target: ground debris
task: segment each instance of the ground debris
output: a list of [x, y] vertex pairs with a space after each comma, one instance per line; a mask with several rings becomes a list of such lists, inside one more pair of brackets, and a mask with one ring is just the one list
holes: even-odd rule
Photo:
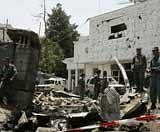
[[[75, 95], [70, 93], [68, 94], [65, 93], [67, 92], [62, 92], [58, 91], [58, 92], [51, 92], [46, 94], [46, 93], [39, 92], [41, 93], [35, 93], [34, 97], [33, 102], [36, 112], [45, 112], [46, 114], [46, 110], [48, 112], [55, 111], [55, 109], [61, 109], [65, 110], [66, 113], [77, 113], [91, 110], [92, 109], [91, 106], [96, 108], [95, 103], [97, 101], [93, 101], [93, 100], [89, 98], [85, 98], [84, 100], [80, 100], [80, 98], [79, 97]], [[54, 94], [56, 93], [56, 95]], [[58, 96], [59, 94], [59, 98]]]
[[37, 128], [36, 132], [56, 132], [56, 130], [52, 128], [40, 127], [38, 128]]

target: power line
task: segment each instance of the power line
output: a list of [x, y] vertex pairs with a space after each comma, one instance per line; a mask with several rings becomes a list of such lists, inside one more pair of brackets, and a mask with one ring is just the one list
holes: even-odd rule
[[79, 26], [78, 25], [77, 29], [81, 29], [89, 20], [91, 18], [87, 18], [86, 21]]

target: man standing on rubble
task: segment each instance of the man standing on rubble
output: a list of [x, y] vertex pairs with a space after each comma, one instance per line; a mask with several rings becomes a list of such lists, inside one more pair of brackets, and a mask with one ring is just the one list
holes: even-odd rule
[[7, 99], [7, 103], [14, 103], [13, 97], [14, 99], [13, 94], [14, 90], [12, 89], [12, 85], [13, 81], [15, 78], [17, 74], [17, 70], [15, 66], [14, 65], [10, 63], [10, 60], [7, 56], [3, 61], [3, 66], [1, 72], [1, 83], [2, 83], [1, 87], [1, 91], [2, 95], [1, 95], [3, 99], [5, 98]]
[[101, 72], [102, 71], [98, 70], [97, 69], [96, 74], [94, 78], [94, 98], [96, 101], [98, 97], [100, 92], [101, 86], [100, 74]]
[[78, 83], [79, 87], [80, 99], [83, 100], [84, 99], [85, 89], [85, 79], [84, 81], [85, 74], [82, 73], [80, 76], [80, 78]]
[[154, 47], [153, 51], [152, 49], [153, 57], [154, 58], [152, 58], [150, 66], [151, 70], [151, 82], [150, 95], [152, 106], [151, 104], [151, 109], [155, 109], [156, 107], [156, 103], [158, 98], [159, 100], [159, 104], [160, 102], [160, 58], [159, 49], [158, 47]]
[[134, 84], [135, 84], [137, 88], [136, 92], [141, 92], [139, 93], [143, 92], [144, 80], [146, 67], [147, 65], [147, 63], [145, 55], [142, 55], [141, 50], [141, 48], [137, 48], [136, 51], [136, 55], [133, 59], [133, 68]]

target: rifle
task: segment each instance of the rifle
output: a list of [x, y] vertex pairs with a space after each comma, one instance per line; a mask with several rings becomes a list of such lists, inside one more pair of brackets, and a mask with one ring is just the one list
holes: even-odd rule
[[151, 70], [156, 71], [160, 71], [160, 66], [156, 67], [151, 67]]
[[3, 84], [3, 81], [1, 81], [0, 84], [0, 90]]

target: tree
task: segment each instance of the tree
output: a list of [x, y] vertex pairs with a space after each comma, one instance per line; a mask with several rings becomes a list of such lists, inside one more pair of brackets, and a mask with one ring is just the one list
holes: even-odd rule
[[76, 32], [77, 25], [75, 24], [71, 24], [70, 21], [70, 17], [72, 16], [68, 16], [62, 8], [62, 5], [58, 3], [52, 10], [52, 13], [50, 14], [48, 14], [47, 26], [46, 33], [46, 37], [54, 42], [56, 42], [58, 45], [62, 50], [65, 58], [71, 57], [73, 56], [73, 52], [74, 48], [73, 42], [78, 40], [79, 35], [77, 31]]
[[64, 70], [64, 64], [60, 61], [65, 58], [64, 57], [63, 53], [59, 46], [54, 42], [51, 41], [51, 40], [45, 38], [41, 39], [41, 53], [39, 66], [41, 70], [42, 71], [48, 73], [54, 73], [58, 76], [64, 76], [63, 74], [59, 74]]

